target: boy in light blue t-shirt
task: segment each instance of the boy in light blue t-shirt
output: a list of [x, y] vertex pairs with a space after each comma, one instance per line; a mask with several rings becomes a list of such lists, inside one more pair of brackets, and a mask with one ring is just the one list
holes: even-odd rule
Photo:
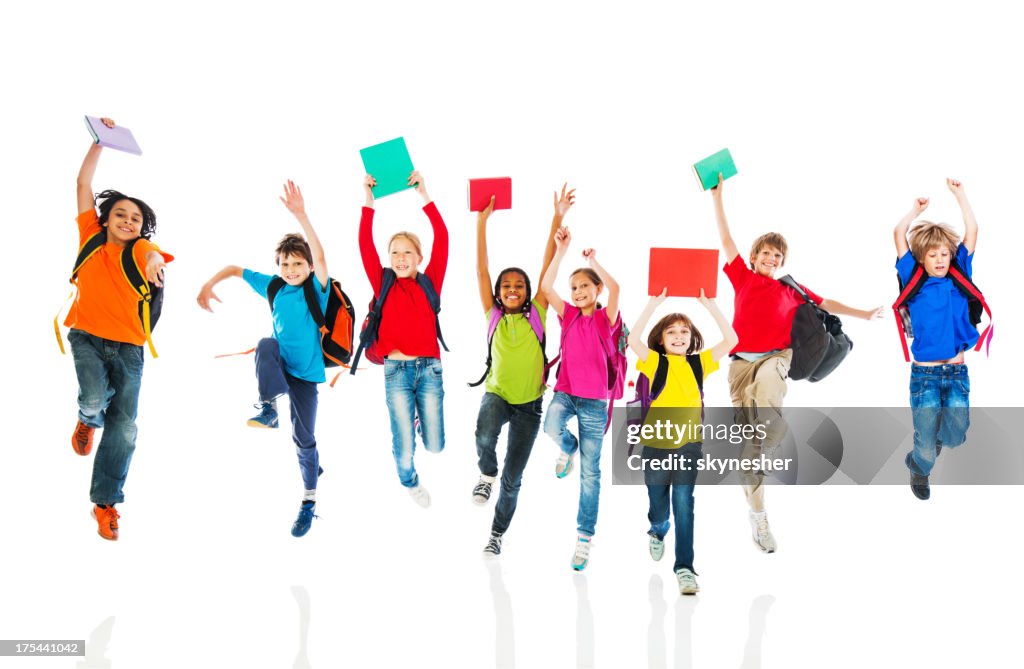
[[301, 190], [289, 180], [281, 200], [301, 225], [308, 241], [298, 234], [289, 234], [282, 239], [275, 252], [280, 275], [276, 277], [236, 266], [227, 266], [212, 277], [202, 288], [197, 300], [201, 307], [211, 312], [210, 299], [221, 302], [212, 289], [222, 280], [232, 276], [242, 278], [260, 295], [272, 301], [273, 336], [260, 340], [255, 350], [260, 413], [247, 422], [251, 427], [278, 428], [276, 399], [286, 393], [289, 397], [293, 437], [304, 484], [304, 493], [298, 516], [291, 530], [293, 536], [300, 537], [307, 533], [314, 517], [315, 499], [318, 476], [322, 473], [314, 433], [318, 400], [317, 384], [326, 380], [319, 330], [310, 312], [305, 292], [312, 289], [322, 313], [326, 312], [330, 282], [322, 246], [306, 214]]
[[979, 333], [970, 320], [968, 299], [957, 287], [949, 276], [950, 266], [956, 266], [969, 280], [972, 276], [972, 264], [978, 231], [978, 224], [960, 182], [947, 178], [947, 185], [958, 201], [964, 219], [965, 231], [962, 241], [950, 225], [921, 221], [911, 229], [911, 222], [928, 207], [929, 198], [918, 198], [910, 212], [900, 220], [893, 233], [898, 256], [896, 267], [902, 283], [907, 284], [919, 264], [928, 275], [915, 295], [907, 302], [914, 339], [911, 349], [913, 360], [910, 382], [910, 397], [914, 426], [914, 448], [905, 458], [911, 473], [911, 488], [916, 497], [923, 500], [930, 498], [929, 475], [943, 446], [955, 447], [964, 443], [969, 425], [969, 401], [970, 383], [963, 353], [978, 341]]

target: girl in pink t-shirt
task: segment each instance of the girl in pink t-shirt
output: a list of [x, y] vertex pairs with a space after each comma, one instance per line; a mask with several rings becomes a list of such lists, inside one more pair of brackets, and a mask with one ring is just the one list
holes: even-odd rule
[[[607, 420], [610, 380], [615, 377], [610, 356], [618, 342], [612, 340], [622, 327], [618, 309], [619, 286], [597, 261], [594, 249], [585, 249], [582, 254], [590, 266], [575, 270], [570, 277], [571, 295], [567, 302], [554, 291], [554, 282], [571, 240], [569, 229], [562, 226], [555, 235], [556, 253], [542, 280], [541, 289], [558, 316], [563, 330], [561, 356], [554, 396], [548, 408], [544, 428], [561, 450], [554, 471], [562, 479], [572, 470], [574, 452], [580, 450], [580, 495], [578, 513], [578, 537], [572, 563], [573, 570], [581, 571], [586, 567], [597, 517], [600, 482], [599, 458]], [[579, 428], [579, 439], [566, 428], [571, 416], [576, 416]], [[607, 285], [609, 305], [602, 307], [596, 300]]]

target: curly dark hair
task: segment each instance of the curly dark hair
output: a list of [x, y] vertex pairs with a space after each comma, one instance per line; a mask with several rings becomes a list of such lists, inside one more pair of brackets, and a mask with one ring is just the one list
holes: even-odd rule
[[530, 278], [525, 271], [517, 267], [509, 267], [502, 270], [499, 274], [495, 282], [493, 295], [495, 303], [500, 307], [503, 313], [506, 313], [505, 307], [502, 303], [500, 297], [500, 286], [505, 275], [511, 273], [520, 274], [524, 279], [526, 286], [526, 294], [522, 311], [524, 315], [528, 314], [532, 304], [532, 290]]
[[96, 194], [94, 199], [99, 211], [98, 221], [101, 227], [106, 227], [112, 208], [117, 202], [127, 200], [137, 205], [142, 214], [143, 220], [140, 232], [140, 237], [148, 240], [155, 233], [156, 223], [156, 216], [152, 208], [140, 199], [128, 196], [118, 191], [109, 189]]

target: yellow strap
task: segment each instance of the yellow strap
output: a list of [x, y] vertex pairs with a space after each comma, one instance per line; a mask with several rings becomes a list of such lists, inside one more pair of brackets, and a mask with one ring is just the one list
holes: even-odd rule
[[143, 321], [144, 331], [151, 355], [154, 359], [159, 357], [156, 351], [151, 337], [150, 318], [150, 303], [148, 299], [145, 299], [143, 305]]
[[59, 324], [59, 319], [65, 308], [75, 295], [75, 290], [73, 288], [55, 316], [54, 321], [54, 325], [55, 333], [61, 353], [66, 354], [61, 335]]

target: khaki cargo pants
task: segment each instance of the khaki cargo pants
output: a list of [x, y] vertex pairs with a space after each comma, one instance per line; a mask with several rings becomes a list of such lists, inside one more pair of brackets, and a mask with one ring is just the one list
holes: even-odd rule
[[[745, 442], [740, 458], [758, 458], [764, 450], [769, 450], [778, 445], [785, 436], [788, 429], [781, 417], [780, 411], [787, 391], [787, 382], [792, 356], [792, 349], [785, 349], [752, 362], [737, 358], [731, 361], [728, 376], [732, 404], [737, 411], [737, 420], [752, 425], [764, 424], [766, 437], [763, 443], [757, 438]], [[764, 511], [764, 474], [760, 472], [741, 472], [741, 479], [748, 504], [754, 512]]]

